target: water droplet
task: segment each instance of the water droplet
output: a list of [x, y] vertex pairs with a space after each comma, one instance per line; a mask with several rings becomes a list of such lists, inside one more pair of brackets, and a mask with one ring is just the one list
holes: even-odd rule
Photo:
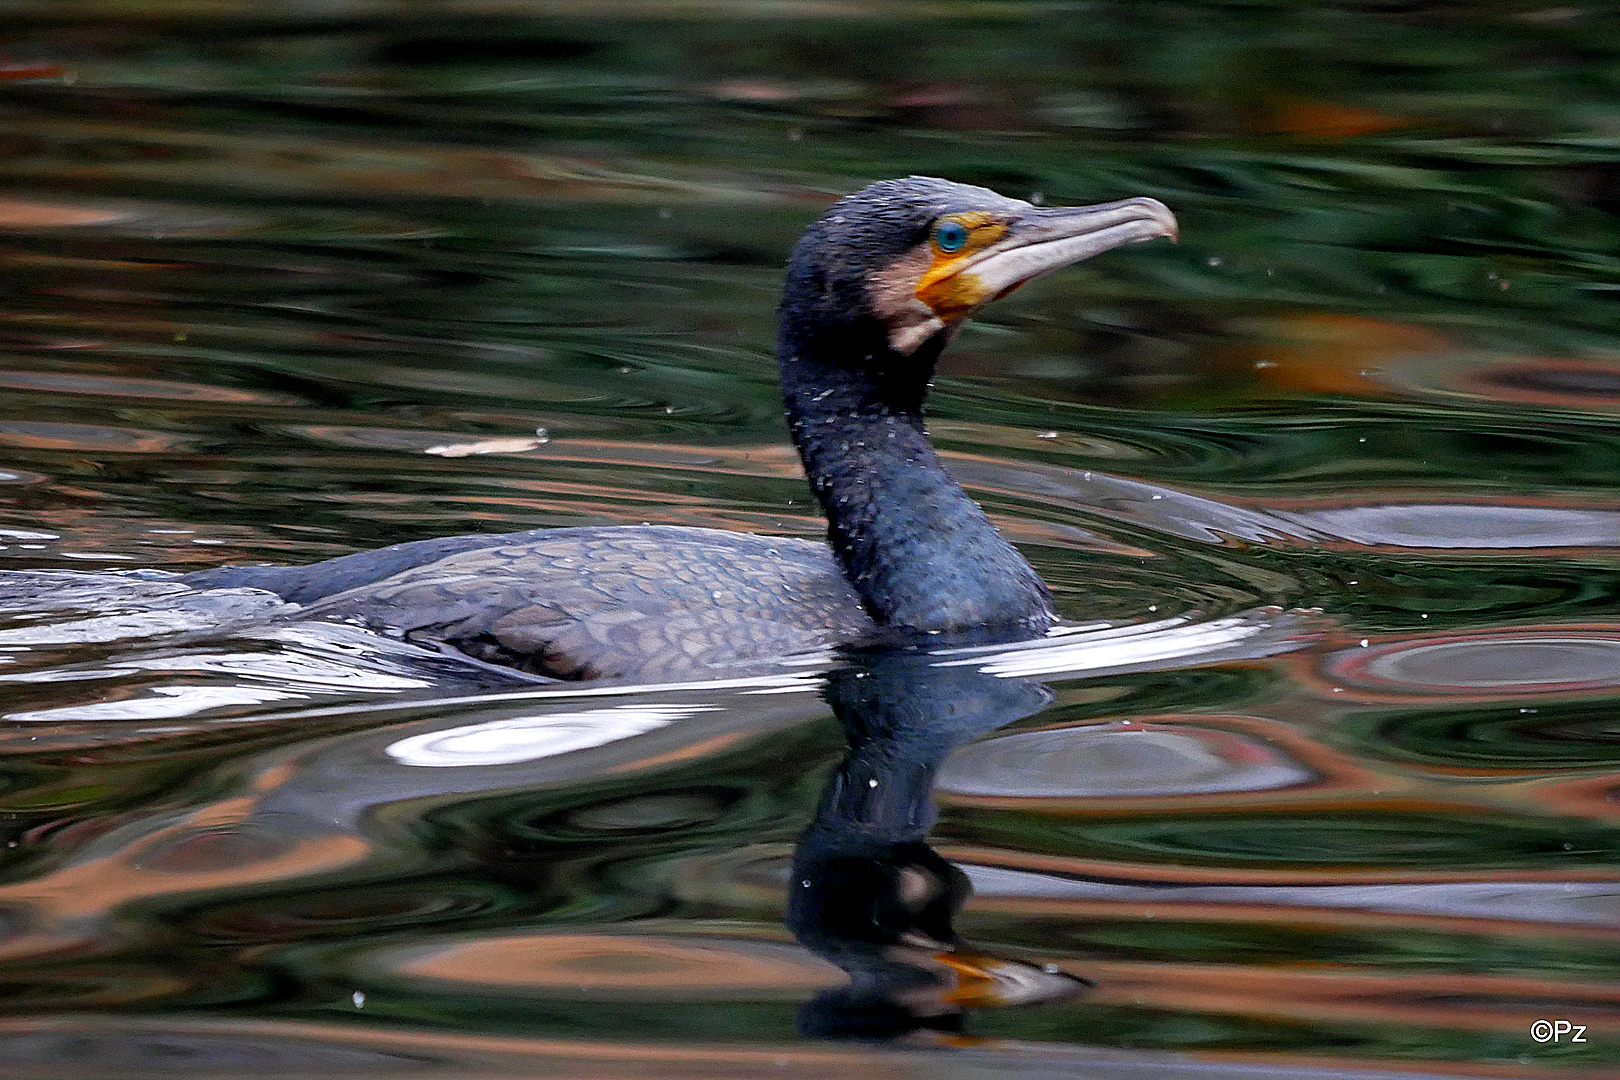
[[352, 1001], [356, 1009], [360, 1009], [364, 1007], [366, 996], [364, 992], [356, 990], [352, 995]]

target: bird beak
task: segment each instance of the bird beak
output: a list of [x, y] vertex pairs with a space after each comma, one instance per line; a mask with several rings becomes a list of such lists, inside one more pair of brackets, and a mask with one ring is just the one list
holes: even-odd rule
[[959, 259], [938, 263], [919, 283], [916, 295], [943, 321], [948, 323], [1046, 273], [1127, 244], [1165, 237], [1175, 240], [1179, 234], [1176, 219], [1167, 206], [1152, 198], [1140, 197], [1092, 206], [1030, 209], [1006, 224], [1005, 232], [993, 242]]
[[965, 270], [977, 277], [988, 300], [998, 299], [1036, 277], [1124, 245], [1163, 237], [1176, 241], [1179, 227], [1170, 209], [1156, 199], [1142, 197], [1084, 207], [1037, 209], [1011, 224], [1005, 237], [988, 247]]

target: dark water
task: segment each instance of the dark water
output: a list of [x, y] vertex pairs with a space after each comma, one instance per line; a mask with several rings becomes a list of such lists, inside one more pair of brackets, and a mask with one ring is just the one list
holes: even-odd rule
[[[1599, 6], [1188, 4], [97, 4], [8, 4], [0, 67], [0, 569], [63, 572], [303, 561], [444, 533], [649, 521], [816, 537], [822, 527], [784, 436], [769, 358], [780, 267], [793, 237], [835, 196], [887, 175], [937, 174], [1056, 204], [1153, 195], [1178, 211], [1184, 242], [1121, 250], [1035, 284], [984, 313], [945, 358], [932, 427], [953, 469], [1037, 566], [1082, 632], [1031, 648], [891, 668], [871, 657], [827, 682], [822, 661], [727, 686], [526, 690], [349, 627], [254, 623], [264, 597], [187, 599], [159, 581], [17, 577], [0, 614], [0, 1061], [7, 1076], [1121, 1076], [1578, 1075], [1620, 1061], [1620, 433], [1620, 16]], [[924, 897], [912, 939], [851, 945], [849, 911]], [[884, 1046], [815, 1037], [882, 1001], [924, 1028]], [[840, 964], [877, 989], [842, 1014]], [[856, 799], [867, 775], [900, 803]]]

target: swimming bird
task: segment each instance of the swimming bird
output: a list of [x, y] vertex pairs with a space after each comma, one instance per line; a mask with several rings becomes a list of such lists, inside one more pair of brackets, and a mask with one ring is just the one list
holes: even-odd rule
[[944, 468], [925, 434], [924, 407], [938, 357], [971, 313], [1045, 273], [1122, 245], [1177, 234], [1174, 215], [1156, 199], [1134, 198], [1092, 206], [1048, 208], [939, 178], [884, 180], [838, 200], [797, 242], [788, 264], [781, 306], [777, 357], [788, 429], [828, 520], [828, 543], [674, 526], [579, 527], [419, 540], [299, 567], [228, 566], [189, 574], [182, 580], [196, 587], [251, 586], [303, 606], [297, 616], [355, 621], [429, 646], [548, 678], [640, 680], [724, 676], [745, 664], [855, 642], [888, 628], [907, 634], [988, 631], [1004, 636], [1037, 636], [1057, 620], [1049, 591], [1037, 574]]

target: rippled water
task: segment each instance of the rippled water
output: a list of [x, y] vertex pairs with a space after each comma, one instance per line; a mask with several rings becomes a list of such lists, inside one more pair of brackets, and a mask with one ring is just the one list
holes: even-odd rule
[[[0, 570], [0, 640], [0, 1060], [7, 1075], [1051, 1076], [1577, 1074], [1620, 1059], [1620, 605], [1620, 222], [1620, 22], [1604, 7], [1007, 4], [545, 5], [107, 4], [17, 4], [0, 55]], [[782, 428], [770, 357], [780, 268], [791, 240], [839, 192], [919, 171], [1059, 204], [1152, 194], [1178, 211], [1184, 242], [1121, 250], [1035, 284], [986, 312], [945, 357], [931, 427], [951, 467], [1036, 565], [1079, 630], [1031, 646], [829, 671], [827, 660], [702, 686], [529, 688], [351, 627], [268, 620], [265, 594], [208, 594], [106, 571], [313, 560], [407, 539], [560, 525], [661, 522], [813, 537], [823, 528]], [[828, 1039], [880, 1014], [913, 1031], [888, 1046]], [[848, 928], [892, 908], [917, 924], [879, 949]], [[858, 799], [866, 775], [909, 802]]]

